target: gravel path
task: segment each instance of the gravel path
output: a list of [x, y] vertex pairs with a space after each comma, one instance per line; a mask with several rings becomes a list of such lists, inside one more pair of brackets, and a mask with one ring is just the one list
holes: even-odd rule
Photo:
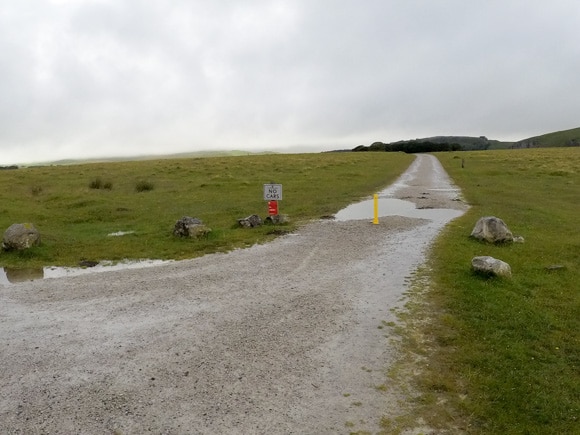
[[378, 431], [380, 417], [400, 399], [378, 387], [386, 381], [385, 372], [396, 356], [382, 323], [396, 320], [391, 310], [404, 305], [405, 280], [423, 260], [428, 245], [450, 216], [427, 216], [431, 207], [460, 210], [464, 208], [437, 159], [422, 154], [396, 183], [381, 193], [381, 197], [405, 198], [425, 209], [425, 218], [394, 216], [382, 217], [376, 226], [368, 220], [314, 222], [271, 243], [237, 251], [147, 268], [34, 281], [0, 288], [0, 434], [335, 434], [357, 430]]

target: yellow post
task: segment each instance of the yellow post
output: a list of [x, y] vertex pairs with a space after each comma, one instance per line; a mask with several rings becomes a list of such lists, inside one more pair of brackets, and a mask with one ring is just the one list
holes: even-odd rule
[[378, 194], [374, 194], [374, 215], [373, 224], [377, 224], [379, 223], [378, 216]]

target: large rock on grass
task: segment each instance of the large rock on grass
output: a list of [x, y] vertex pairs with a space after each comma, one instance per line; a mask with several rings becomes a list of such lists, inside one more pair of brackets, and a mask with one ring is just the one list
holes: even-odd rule
[[471, 237], [491, 243], [502, 243], [511, 242], [514, 240], [514, 236], [502, 219], [492, 216], [483, 217], [478, 220], [471, 234]]
[[275, 215], [271, 215], [265, 218], [265, 223], [272, 224], [284, 224], [289, 222], [289, 219], [287, 215], [277, 214]]
[[40, 234], [32, 223], [24, 223], [20, 224], [13, 224], [5, 231], [2, 242], [2, 249], [7, 251], [12, 250], [23, 250], [40, 245], [41, 239]]
[[243, 227], [246, 228], [252, 228], [257, 227], [262, 225], [262, 219], [257, 215], [251, 215], [245, 218], [239, 219], [238, 220], [238, 224]]
[[487, 276], [495, 276], [508, 278], [511, 277], [511, 268], [509, 264], [501, 260], [494, 258], [490, 256], [479, 256], [472, 259], [472, 267], [475, 272], [482, 275]]
[[178, 237], [184, 237], [198, 239], [207, 236], [211, 231], [211, 229], [204, 225], [203, 222], [199, 219], [187, 216], [184, 216], [176, 222], [174, 227], [173, 234]]

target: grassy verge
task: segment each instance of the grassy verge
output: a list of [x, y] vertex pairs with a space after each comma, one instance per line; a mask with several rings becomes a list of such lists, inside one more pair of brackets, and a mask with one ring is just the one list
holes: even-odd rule
[[[415, 289], [427, 303], [414, 299], [406, 319], [409, 329], [405, 338], [407, 350], [423, 368], [419, 379], [418, 412], [427, 424], [443, 433], [522, 434], [580, 434], [580, 234], [578, 224], [580, 213], [580, 148], [475, 152], [437, 155], [472, 206], [468, 213], [448, 226], [434, 247], [428, 273], [432, 281], [427, 289], [419, 284]], [[494, 214], [503, 219], [514, 233], [525, 237], [526, 243], [493, 247], [468, 238], [477, 218]], [[470, 259], [478, 255], [490, 255], [508, 262], [514, 271], [512, 280], [482, 279], [470, 272]], [[410, 422], [401, 419], [401, 428]], [[465, 158], [465, 168], [461, 168], [461, 158]], [[550, 271], [552, 265], [564, 266]]]
[[[267, 216], [267, 206], [263, 198], [263, 184], [273, 182], [283, 184], [283, 199], [280, 203], [280, 213], [289, 215], [292, 223], [285, 229], [291, 230], [300, 223], [334, 213], [344, 206], [389, 184], [411, 163], [412, 156], [401, 154], [373, 153], [326, 153], [295, 155], [259, 155], [232, 157], [199, 158], [36, 167], [0, 171], [0, 228], [2, 232], [13, 223], [31, 222], [40, 230], [42, 246], [19, 252], [0, 252], [0, 266], [25, 267], [76, 265], [81, 259], [118, 261], [125, 259], [182, 259], [261, 242], [273, 238], [267, 226], [250, 230], [238, 228], [236, 220], [252, 214]], [[178, 239], [172, 235], [173, 225], [182, 216], [197, 217], [213, 230], [207, 239], [198, 241]], [[121, 231], [130, 233], [120, 237], [107, 236]]]

